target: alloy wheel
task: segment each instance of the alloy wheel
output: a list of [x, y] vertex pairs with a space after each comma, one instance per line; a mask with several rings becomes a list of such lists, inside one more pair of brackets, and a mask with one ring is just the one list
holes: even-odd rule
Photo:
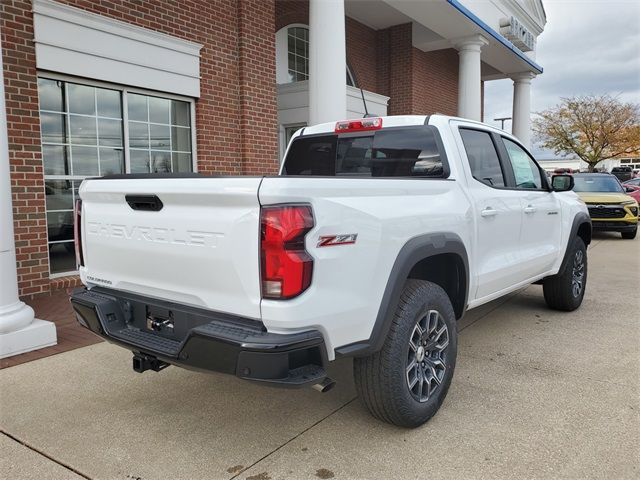
[[437, 310], [429, 310], [415, 325], [410, 338], [408, 348], [406, 372], [406, 379], [409, 390], [414, 399], [422, 403], [428, 400], [442, 382], [446, 371], [446, 366], [444, 354], [449, 343], [449, 334], [447, 326], [443, 318]]
[[583, 290], [584, 286], [585, 269], [584, 254], [582, 250], [578, 250], [575, 254], [573, 261], [572, 278], [572, 293], [575, 298], [579, 297]]

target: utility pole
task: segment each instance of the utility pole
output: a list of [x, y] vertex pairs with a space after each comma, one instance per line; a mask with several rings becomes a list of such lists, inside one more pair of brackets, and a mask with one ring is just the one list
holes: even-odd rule
[[512, 117], [498, 117], [500, 118], [495, 118], [492, 120], [496, 121], [500, 121], [501, 123], [501, 129], [504, 130], [504, 125], [505, 121], [510, 120], [512, 120]]

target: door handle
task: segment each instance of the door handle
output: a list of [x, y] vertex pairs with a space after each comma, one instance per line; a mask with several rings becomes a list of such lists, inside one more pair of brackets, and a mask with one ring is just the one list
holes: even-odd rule
[[529, 205], [523, 209], [526, 214], [531, 214], [536, 212], [537, 208], [531, 205]]
[[494, 209], [491, 207], [486, 207], [485, 209], [481, 211], [481, 216], [484, 217], [491, 217], [497, 215], [498, 211]]

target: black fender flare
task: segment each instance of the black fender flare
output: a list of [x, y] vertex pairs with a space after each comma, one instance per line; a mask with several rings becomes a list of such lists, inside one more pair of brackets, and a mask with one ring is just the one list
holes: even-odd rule
[[459, 317], [461, 317], [468, 302], [469, 280], [469, 267], [467, 251], [463, 241], [457, 234], [448, 232], [438, 232], [415, 237], [406, 242], [399, 252], [389, 275], [385, 289], [371, 334], [368, 339], [339, 347], [335, 350], [337, 355], [344, 356], [366, 356], [379, 351], [382, 347], [392, 323], [394, 314], [407, 278], [413, 267], [419, 262], [430, 257], [442, 254], [454, 254], [460, 257], [463, 263], [466, 277], [463, 307]]
[[[578, 212], [574, 218], [572, 222], [572, 226], [565, 247], [565, 251], [561, 265], [558, 272], [559, 275], [564, 272], [570, 259], [568, 250], [571, 242], [578, 234], [579, 228], [584, 224], [588, 224], [589, 230], [589, 239], [591, 239], [592, 229], [592, 224], [590, 216], [584, 212]], [[588, 246], [590, 242], [586, 242], [586, 246]]]

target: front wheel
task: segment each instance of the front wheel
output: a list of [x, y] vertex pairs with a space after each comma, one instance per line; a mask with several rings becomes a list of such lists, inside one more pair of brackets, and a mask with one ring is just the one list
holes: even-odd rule
[[621, 235], [623, 239], [634, 239], [636, 236], [638, 228], [637, 227], [633, 230], [628, 232], [621, 232]]
[[378, 419], [403, 427], [417, 427], [429, 420], [438, 410], [446, 395], [454, 373], [457, 350], [457, 327], [455, 315], [449, 297], [441, 287], [431, 282], [410, 279], [405, 285], [389, 333], [381, 350], [368, 357], [354, 359], [354, 377], [357, 391], [366, 408]]
[[565, 311], [572, 311], [578, 308], [581, 304], [585, 293], [587, 278], [587, 252], [586, 247], [583, 241], [580, 237], [575, 237], [568, 247], [568, 262], [562, 273], [544, 279], [543, 286], [543, 291], [545, 300], [548, 306], [553, 309]]

